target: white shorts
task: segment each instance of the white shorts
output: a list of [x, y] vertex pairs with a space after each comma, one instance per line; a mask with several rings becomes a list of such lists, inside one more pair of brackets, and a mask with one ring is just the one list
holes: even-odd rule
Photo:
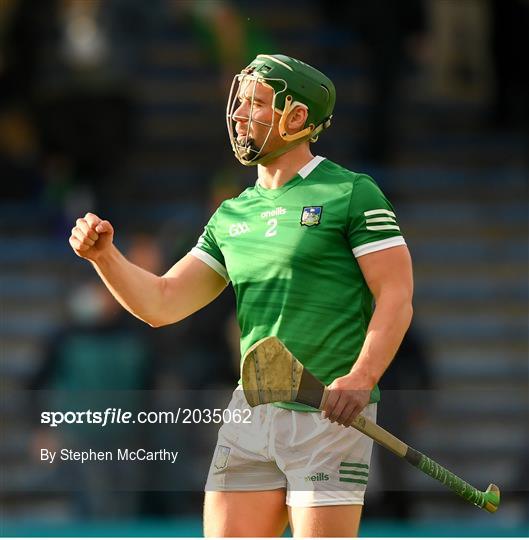
[[[269, 404], [250, 408], [239, 385], [234, 392], [228, 408], [231, 412], [249, 410], [233, 417], [242, 420], [248, 419], [251, 423], [233, 422], [225, 423], [219, 431], [217, 444], [208, 475], [205, 491], [257, 491], [287, 488], [286, 505], [297, 507], [336, 505], [363, 504], [368, 477], [373, 441], [353, 428], [346, 428], [321, 417], [321, 413], [300, 412], [279, 408]], [[376, 422], [377, 404], [369, 404], [361, 414]]]

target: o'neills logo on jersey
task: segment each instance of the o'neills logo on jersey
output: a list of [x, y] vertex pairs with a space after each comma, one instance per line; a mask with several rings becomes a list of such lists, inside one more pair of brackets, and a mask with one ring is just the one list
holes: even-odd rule
[[282, 207], [278, 207], [273, 210], [261, 212], [261, 218], [264, 219], [286, 214], [287, 212], [288, 211], [284, 208]]
[[318, 481], [327, 481], [331, 478], [330, 477], [329, 475], [322, 472], [320, 472], [313, 475], [309, 475], [304, 478], [304, 480], [308, 482], [311, 481], [313, 482]]

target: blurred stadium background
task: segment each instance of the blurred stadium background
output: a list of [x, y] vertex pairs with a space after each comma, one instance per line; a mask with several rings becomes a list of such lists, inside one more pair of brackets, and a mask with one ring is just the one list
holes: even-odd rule
[[394, 203], [414, 259], [416, 283], [414, 326], [384, 385], [390, 407], [380, 406], [380, 423], [481, 489], [494, 480], [502, 489], [502, 506], [495, 516], [469, 506], [416, 471], [378, 452], [379, 478], [373, 479], [361, 533], [365, 536], [526, 536], [529, 531], [528, 340], [528, 69], [529, 3], [525, 0], [427, 0], [351, 2], [304, 0], [253, 2], [230, 0], [0, 0], [0, 175], [3, 188], [0, 239], [2, 313], [1, 326], [1, 535], [199, 536], [203, 482], [217, 431], [211, 427], [191, 441], [175, 440], [176, 446], [189, 444], [196, 461], [188, 470], [187, 491], [159, 491], [118, 492], [79, 476], [76, 492], [48, 484], [34, 455], [35, 448], [58, 442], [35, 425], [40, 404], [35, 389], [141, 390], [154, 408], [183, 389], [214, 389], [227, 396], [235, 380], [233, 301], [229, 292], [207, 310], [169, 330], [148, 330], [120, 314], [94, 281], [93, 271], [70, 251], [67, 239], [75, 218], [92, 209], [115, 224], [117, 244], [140, 264], [161, 272], [192, 246], [216, 204], [255, 181], [255, 170], [242, 169], [232, 157], [225, 131], [224, 113], [228, 82], [258, 52], [283, 52], [319, 67], [336, 83], [338, 99], [333, 126], [314, 147], [315, 152], [375, 178]]

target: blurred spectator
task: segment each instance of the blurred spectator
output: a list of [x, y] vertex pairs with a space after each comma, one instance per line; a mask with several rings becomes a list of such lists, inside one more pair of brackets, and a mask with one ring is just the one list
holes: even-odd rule
[[98, 282], [89, 282], [78, 288], [69, 299], [69, 310], [73, 323], [58, 333], [51, 341], [47, 356], [33, 382], [34, 386], [40, 388], [51, 385], [57, 388], [72, 389], [122, 390], [145, 388], [148, 384], [150, 352], [147, 344], [134, 333], [129, 332], [128, 317], [104, 286]]
[[[352, 2], [345, 0], [321, 1], [322, 11], [328, 22], [337, 27], [356, 34], [360, 39], [368, 54], [368, 69], [371, 85], [370, 92], [371, 100], [366, 123], [365, 148], [361, 149], [362, 159], [375, 162], [384, 162], [390, 157], [395, 101], [397, 85], [403, 68], [406, 50], [410, 43], [425, 31], [425, 21], [422, 0], [409, 0], [403, 3], [390, 0], [372, 0], [368, 2]], [[328, 51], [328, 62], [345, 60], [342, 56], [333, 49]]]
[[67, 163], [70, 171], [68, 184], [62, 184], [65, 197], [78, 186], [92, 191], [97, 195], [117, 187], [124, 157], [129, 149], [134, 131], [133, 118], [134, 96], [127, 82], [138, 63], [140, 46], [148, 39], [150, 31], [160, 18], [162, 1], [149, 2], [149, 6], [138, 0], [103, 2], [99, 0], [53, 0], [46, 2], [35, 0], [13, 0], [2, 3], [0, 21], [2, 38], [0, 45], [0, 96], [4, 103], [19, 103], [36, 129], [39, 141], [39, 156], [49, 170], [50, 189], [57, 195], [54, 163]]
[[[136, 411], [145, 406], [143, 390], [150, 385], [152, 360], [152, 353], [142, 335], [132, 331], [124, 313], [104, 286], [98, 282], [90, 282], [79, 288], [70, 298], [69, 307], [73, 323], [59, 332], [51, 341], [40, 369], [30, 383], [30, 387], [38, 397], [36, 417], [40, 418], [40, 410], [76, 411], [97, 410], [103, 411], [109, 407], [121, 407], [125, 410]], [[136, 511], [139, 503], [137, 492], [112, 493], [119, 486], [133, 486], [136, 490], [141, 484], [141, 468], [133, 462], [115, 460], [108, 462], [66, 463], [56, 464], [56, 471], [50, 466], [53, 475], [51, 482], [56, 490], [74, 491], [72, 512], [78, 516], [106, 518], [126, 516]], [[121, 425], [112, 426], [107, 429], [87, 424], [74, 424], [58, 428], [38, 428], [33, 443], [33, 450], [37, 460], [41, 448], [61, 448], [109, 450], [118, 445], [123, 448], [141, 441], [137, 428]]]
[[242, 66], [246, 65], [259, 54], [273, 52], [274, 48], [270, 37], [252, 20], [243, 16], [242, 9], [236, 3], [229, 0], [210, 0], [192, 2], [173, 2], [169, 4], [177, 16], [184, 15], [189, 17], [198, 40], [206, 50], [209, 57], [219, 66], [221, 73], [221, 87], [223, 92], [227, 91], [235, 74], [239, 72]]
[[[457, 0], [429, 0], [427, 4], [428, 8], [432, 44], [430, 53], [432, 90], [435, 96], [446, 98], [466, 98], [481, 99], [490, 95], [491, 83], [491, 69], [487, 43], [491, 20], [490, 3], [479, 0], [466, 0], [462, 2]], [[501, 1], [508, 4], [512, 0]]]

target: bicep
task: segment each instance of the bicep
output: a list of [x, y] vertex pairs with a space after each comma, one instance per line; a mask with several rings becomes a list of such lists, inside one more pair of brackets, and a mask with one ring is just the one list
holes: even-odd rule
[[370, 253], [356, 258], [368, 286], [376, 300], [384, 292], [388, 292], [396, 293], [404, 297], [408, 297], [410, 301], [413, 294], [413, 278], [411, 257], [407, 247], [404, 245], [394, 247]]
[[217, 298], [227, 285], [226, 280], [208, 265], [193, 255], [188, 253], [168, 270], [162, 277], [164, 284], [164, 300], [170, 306], [175, 306], [171, 311], [169, 323], [176, 322], [199, 310]]

